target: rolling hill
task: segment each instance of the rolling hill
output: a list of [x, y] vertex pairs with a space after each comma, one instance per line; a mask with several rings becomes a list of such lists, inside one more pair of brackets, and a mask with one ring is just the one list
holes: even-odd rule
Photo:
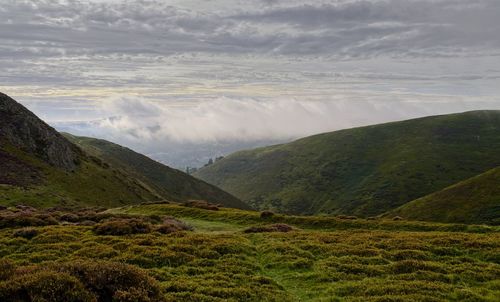
[[378, 215], [407, 203], [494, 168], [500, 165], [500, 111], [474, 111], [465, 113], [435, 116], [338, 131], [316, 135], [285, 144], [234, 153], [217, 162], [198, 171], [195, 176], [220, 187], [259, 209], [269, 208], [289, 213], [312, 214], [316, 213], [349, 214], [364, 216]]
[[207, 183], [178, 170], [171, 168], [153, 160], [128, 148], [110, 142], [105, 140], [87, 137], [74, 136], [70, 134], [64, 133], [63, 135], [71, 141], [80, 147], [86, 152], [102, 159], [111, 164], [115, 167], [119, 168], [138, 179], [147, 184], [162, 196], [167, 199], [177, 201], [192, 199], [201, 199], [231, 207], [245, 209], [249, 209], [248, 205], [231, 195], [214, 186]]
[[385, 216], [393, 216], [398, 215], [413, 220], [420, 220], [442, 222], [455, 222], [473, 224], [485, 224], [500, 225], [500, 166], [479, 175], [463, 181], [442, 190], [416, 200], [410, 202], [390, 212]]
[[[180, 200], [184, 198], [203, 199], [220, 203], [227, 206], [236, 206], [244, 204], [223, 191], [180, 172], [171, 169], [137, 154], [126, 153], [120, 160], [111, 158], [118, 153], [91, 154], [83, 150], [48, 125], [27, 109], [5, 94], [0, 94], [0, 204], [5, 205], [27, 204], [41, 207], [57, 205], [91, 205], [107, 207], [149, 201], [168, 199]], [[143, 172], [148, 171], [156, 177], [163, 180], [163, 186], [142, 175], [140, 169], [124, 169], [124, 164], [133, 158], [138, 166], [144, 166]], [[167, 176], [162, 179], [163, 171]], [[142, 161], [136, 162], [139, 157]]]

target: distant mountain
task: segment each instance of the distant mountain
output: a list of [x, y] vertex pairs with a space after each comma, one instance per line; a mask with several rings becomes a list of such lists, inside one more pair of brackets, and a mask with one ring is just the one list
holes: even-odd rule
[[500, 165], [500, 111], [475, 111], [458, 114], [442, 115], [344, 130], [307, 137], [290, 143], [234, 153], [217, 162], [198, 171], [195, 176], [216, 185], [258, 208], [270, 208], [285, 212], [309, 214], [317, 213], [346, 214], [365, 216], [377, 215], [481, 173]]
[[410, 202], [390, 212], [386, 216], [401, 216], [406, 219], [415, 220], [477, 224], [487, 224], [500, 225], [500, 166], [479, 175], [458, 183], [442, 190]]
[[109, 135], [109, 129], [103, 128], [102, 124], [104, 120], [94, 120], [92, 121], [66, 122], [59, 122], [53, 123], [54, 127], [59, 131], [73, 134], [77, 136], [98, 137], [127, 146], [159, 162], [171, 167], [185, 171], [187, 167], [194, 168], [199, 168], [206, 164], [209, 160], [232, 153], [237, 151], [256, 148], [275, 144], [288, 142], [292, 139], [258, 139], [244, 138], [240, 140], [226, 139], [228, 140], [186, 141], [171, 139], [166, 137], [155, 142], [150, 141], [146, 144], [142, 143], [136, 139], [129, 139], [122, 137], [118, 138]]
[[[135, 161], [141, 155], [126, 153], [125, 158], [113, 159], [111, 154], [90, 154], [71, 142], [24, 107], [6, 95], [0, 93], [0, 205], [28, 204], [38, 206], [67, 205], [95, 205], [108, 207], [141, 202], [168, 199], [180, 200], [184, 198], [205, 199], [216, 202], [229, 206], [245, 205], [232, 196], [214, 187], [180, 172], [170, 169], [159, 164], [168, 174], [167, 181], [170, 185], [158, 186], [140, 173], [132, 173], [132, 169], [126, 169], [119, 162], [129, 160], [128, 156]], [[158, 177], [161, 178], [161, 169], [145, 159], [138, 165], [143, 165]]]
[[178, 170], [171, 168], [153, 160], [128, 148], [103, 140], [94, 138], [74, 136], [70, 134], [64, 134], [64, 136], [90, 154], [103, 159], [114, 167], [119, 168], [131, 175], [139, 179], [157, 192], [166, 199], [175, 200], [200, 199], [215, 203], [219, 203], [229, 207], [248, 209], [247, 205], [238, 199], [216, 187]]

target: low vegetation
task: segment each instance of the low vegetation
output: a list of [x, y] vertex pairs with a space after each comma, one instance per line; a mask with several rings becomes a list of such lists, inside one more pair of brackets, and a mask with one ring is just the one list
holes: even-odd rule
[[399, 215], [415, 220], [453, 222], [467, 223], [472, 224], [481, 224], [500, 225], [500, 166], [484, 173], [456, 184], [445, 189], [408, 203], [386, 214], [387, 217]]
[[17, 266], [10, 261], [1, 260], [0, 267], [7, 268], [9, 273], [1, 276], [0, 283], [0, 301], [15, 301], [86, 302], [125, 301], [155, 302], [165, 301], [161, 288], [158, 282], [145, 271], [135, 266], [115, 262], [103, 261], [80, 260], [60, 263], [50, 262], [39, 265]]
[[189, 207], [198, 208], [207, 210], [218, 211], [220, 206], [221, 205], [216, 205], [203, 200], [191, 200], [184, 203], [183, 204], [184, 206]]
[[[463, 113], [435, 116], [343, 130], [311, 136], [290, 143], [237, 152], [197, 171], [194, 175], [223, 189], [248, 203], [256, 209], [274, 210], [282, 213], [303, 214], [355, 215], [361, 217], [377, 216], [412, 201], [500, 166], [498, 154], [500, 147], [500, 111], [475, 111]], [[479, 199], [462, 200], [461, 191], [449, 191], [446, 198], [440, 202], [443, 207], [455, 198], [461, 199], [456, 204], [467, 205], [467, 209], [476, 208], [473, 212], [454, 211], [453, 215], [447, 216], [445, 211], [433, 217], [433, 221], [483, 223], [488, 221], [480, 216], [489, 214], [492, 205], [498, 210], [500, 200], [496, 192], [496, 198], [488, 198], [493, 188], [498, 188], [498, 182], [484, 185], [480, 192], [468, 191], [466, 196], [476, 192]]]
[[217, 202], [229, 207], [248, 209], [248, 205], [231, 195], [214, 186], [193, 177], [181, 171], [168, 167], [132, 150], [105, 140], [87, 137], [80, 137], [65, 133], [64, 136], [72, 142], [78, 145], [88, 153], [102, 159], [113, 167], [118, 168], [138, 179], [156, 192], [164, 199], [179, 201], [193, 199], [203, 199], [213, 202]]
[[246, 233], [256, 233], [275, 232], [289, 232], [295, 229], [291, 226], [286, 224], [271, 224], [273, 225], [253, 226], [248, 228], [243, 231]]
[[67, 135], [63, 136], [22, 105], [0, 92], [0, 204], [11, 206], [21, 203], [39, 207], [66, 206], [89, 206], [98, 205], [108, 207], [113, 207], [150, 201], [200, 199], [219, 202], [229, 207], [250, 208], [245, 203], [216, 187], [175, 169], [168, 167], [132, 150], [103, 140]]
[[[389, 220], [341, 219], [334, 217], [306, 217], [275, 214], [263, 221], [259, 212], [246, 211], [223, 208], [214, 211], [174, 204], [156, 204], [126, 207], [105, 211], [98, 209], [66, 209], [36, 210], [23, 216], [45, 215], [38, 220], [53, 218], [58, 224], [40, 224], [27, 226], [10, 223], [0, 228], [0, 300], [10, 297], [28, 297], [33, 301], [59, 301], [55, 297], [65, 295], [67, 301], [343, 301], [496, 301], [500, 293], [500, 230], [496, 227], [425, 223]], [[150, 232], [112, 233], [100, 234], [95, 231], [97, 226], [117, 221], [133, 221], [150, 227]], [[290, 232], [245, 232], [245, 230], [281, 226], [285, 226]], [[11, 208], [0, 212], [1, 216], [21, 215], [19, 209]], [[30, 239], [18, 235], [29, 230], [35, 230]], [[91, 220], [95, 225], [85, 225]]]

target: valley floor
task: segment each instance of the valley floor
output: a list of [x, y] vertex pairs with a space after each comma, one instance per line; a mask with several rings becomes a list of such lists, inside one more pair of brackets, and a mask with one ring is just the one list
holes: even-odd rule
[[[279, 215], [263, 220], [257, 212], [224, 209], [212, 211], [167, 204], [132, 206], [111, 210], [107, 213], [155, 216], [170, 215], [187, 222], [195, 230], [164, 234], [157, 232], [119, 236], [97, 235], [92, 226], [72, 225], [54, 225], [35, 227], [37, 235], [30, 239], [16, 236], [17, 229], [12, 227], [0, 228], [0, 258], [9, 260], [19, 266], [40, 265], [53, 261], [70, 262], [82, 259], [98, 259], [122, 262], [143, 268], [158, 281], [167, 301], [497, 301], [500, 296], [500, 233], [497, 227], [423, 223], [399, 221], [342, 220], [326, 217], [298, 217]], [[297, 229], [286, 233], [244, 233], [245, 228], [270, 223], [287, 223]]]

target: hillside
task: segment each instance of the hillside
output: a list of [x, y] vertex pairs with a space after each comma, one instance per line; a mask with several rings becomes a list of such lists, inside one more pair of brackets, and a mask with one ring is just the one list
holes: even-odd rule
[[314, 213], [351, 214], [363, 216], [377, 215], [481, 173], [500, 165], [499, 151], [500, 147], [500, 111], [475, 111], [463, 113], [429, 117], [344, 130], [307, 137], [290, 143], [235, 153], [197, 172], [195, 176], [220, 187], [258, 208], [273, 208], [284, 212], [310, 214]]
[[139, 179], [153, 188], [165, 199], [174, 200], [203, 199], [215, 203], [219, 203], [225, 206], [246, 209], [250, 208], [246, 204], [229, 194], [216, 187], [178, 170], [171, 168], [153, 160], [128, 148], [104, 140], [86, 137], [80, 137], [69, 134], [64, 134], [65, 137], [79, 146], [88, 153], [101, 158], [113, 166], [121, 169]]
[[[387, 220], [345, 220], [332, 217], [276, 215], [262, 219], [259, 212], [225, 208], [215, 211], [186, 207], [172, 203], [164, 204], [127, 206], [99, 212], [89, 210], [20, 212], [15, 209], [0, 210], [0, 297], [0, 301], [146, 301], [155, 302], [178, 301], [204, 302], [209, 301], [289, 302], [304, 301], [474, 301], [497, 302], [500, 292], [498, 284], [500, 244], [500, 227]], [[282, 231], [273, 231], [268, 226], [281, 226]]]
[[93, 205], [106, 207], [145, 201], [159, 198], [158, 194], [137, 179], [111, 167], [98, 158], [88, 155], [20, 104], [4, 94], [0, 94], [0, 204], [6, 205], [19, 204], [26, 204], [38, 206], [67, 205]]
[[[88, 205], [109, 207], [141, 202], [167, 199], [198, 198], [216, 201], [229, 206], [242, 204], [237, 199], [222, 191], [180, 172], [167, 168], [140, 155], [132, 152], [125, 153], [121, 159], [113, 159], [113, 155], [120, 156], [116, 152], [91, 154], [79, 148], [16, 101], [4, 94], [0, 94], [0, 205], [26, 204], [43, 207], [57, 205]], [[136, 167], [136, 172], [122, 167], [125, 162], [137, 162], [137, 166], [143, 166], [142, 172], [147, 171], [168, 185], [158, 186], [147, 178], [140, 175], [140, 168]], [[167, 174], [163, 180], [161, 173]]]
[[388, 213], [388, 216], [400, 215], [408, 219], [419, 220], [445, 222], [454, 222], [476, 224], [484, 223], [487, 224], [500, 225], [500, 167], [498, 167], [449, 187], [445, 189], [408, 203], [397, 209]]

